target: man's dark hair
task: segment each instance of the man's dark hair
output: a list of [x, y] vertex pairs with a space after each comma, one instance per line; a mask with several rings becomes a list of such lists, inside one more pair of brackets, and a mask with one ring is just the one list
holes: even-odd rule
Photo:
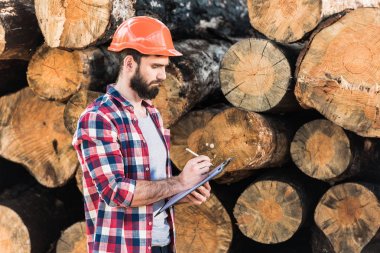
[[121, 50], [120, 56], [121, 54], [121, 59], [120, 70], [121, 70], [124, 64], [124, 59], [127, 55], [131, 55], [136, 63], [139, 65], [142, 57], [147, 56], [134, 49], [129, 49], [129, 48], [122, 51]]

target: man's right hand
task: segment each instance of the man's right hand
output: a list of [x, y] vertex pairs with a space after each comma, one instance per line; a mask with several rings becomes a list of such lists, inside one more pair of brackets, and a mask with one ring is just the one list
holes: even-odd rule
[[206, 177], [210, 167], [212, 165], [209, 157], [202, 155], [199, 156], [189, 160], [186, 164], [182, 172], [178, 176], [181, 184], [187, 189], [190, 188], [199, 182]]

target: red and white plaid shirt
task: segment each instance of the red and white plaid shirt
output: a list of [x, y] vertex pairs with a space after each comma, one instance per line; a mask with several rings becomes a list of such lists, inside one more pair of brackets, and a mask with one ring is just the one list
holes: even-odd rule
[[[82, 114], [78, 122], [78, 126], [73, 141], [73, 145], [77, 153], [83, 172], [83, 187], [85, 214], [87, 228], [88, 252], [93, 253], [143, 253], [150, 252], [152, 240], [153, 205], [134, 207], [130, 206], [134, 195], [136, 180], [150, 180], [149, 154], [147, 144], [137, 123], [137, 119], [134, 113], [133, 106], [110, 84], [106, 94], [95, 100]], [[153, 107], [149, 101], [143, 101], [143, 106], [145, 106], [165, 143], [168, 154], [166, 170], [168, 177], [172, 176], [169, 157], [170, 139], [169, 129], [164, 129], [162, 119], [157, 109]], [[174, 233], [174, 218], [173, 209], [170, 209], [168, 218], [168, 222], [171, 228], [171, 244], [173, 251], [175, 242]]]

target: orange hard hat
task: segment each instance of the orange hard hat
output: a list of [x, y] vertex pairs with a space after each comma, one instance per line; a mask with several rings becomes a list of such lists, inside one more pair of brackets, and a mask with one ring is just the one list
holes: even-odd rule
[[165, 24], [158, 20], [147, 16], [136, 16], [138, 17], [133, 17], [125, 21], [119, 26], [114, 34], [113, 38], [108, 50], [116, 52], [120, 52], [124, 49], [129, 48], [136, 50], [143, 54], [152, 55], [175, 56], [181, 56], [182, 54], [175, 49], [173, 43], [170, 31]]

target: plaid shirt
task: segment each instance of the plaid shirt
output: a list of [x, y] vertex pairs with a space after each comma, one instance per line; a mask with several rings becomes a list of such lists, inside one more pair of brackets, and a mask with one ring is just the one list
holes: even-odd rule
[[[153, 212], [153, 205], [134, 207], [130, 206], [134, 195], [136, 180], [150, 180], [150, 171], [148, 147], [140, 129], [132, 105], [110, 84], [106, 94], [95, 100], [82, 114], [78, 122], [77, 130], [74, 136], [73, 143], [83, 170], [83, 189], [85, 214], [87, 229], [88, 253], [144, 253], [151, 252]], [[151, 105], [150, 101], [142, 101], [164, 140], [168, 155], [166, 171], [169, 178], [171, 174], [169, 155], [169, 141], [170, 135], [168, 129], [164, 129], [162, 119], [158, 111]], [[173, 209], [171, 209], [168, 218], [168, 222], [171, 228], [171, 246], [174, 251], [174, 218]]]

